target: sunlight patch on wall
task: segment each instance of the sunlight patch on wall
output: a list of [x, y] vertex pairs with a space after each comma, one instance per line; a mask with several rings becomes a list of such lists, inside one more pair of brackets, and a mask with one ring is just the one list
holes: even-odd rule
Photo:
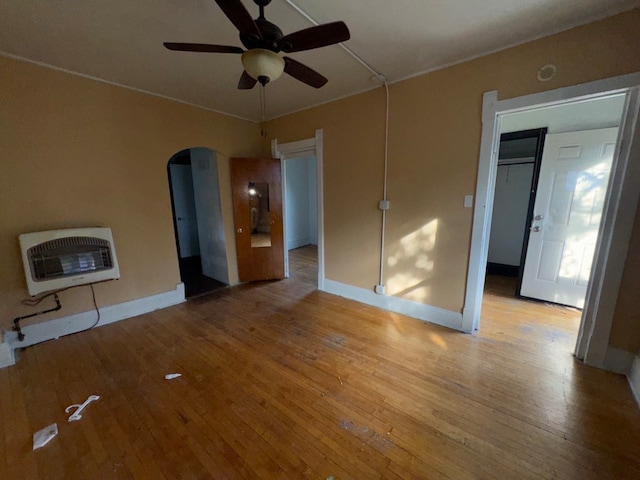
[[387, 264], [393, 273], [387, 281], [387, 294], [392, 295], [400, 295], [405, 298], [423, 303], [430, 295], [431, 287], [425, 284], [431, 276], [434, 268], [433, 252], [436, 244], [438, 220], [434, 219], [415, 231], [403, 237], [392, 251], [391, 255], [387, 259]]

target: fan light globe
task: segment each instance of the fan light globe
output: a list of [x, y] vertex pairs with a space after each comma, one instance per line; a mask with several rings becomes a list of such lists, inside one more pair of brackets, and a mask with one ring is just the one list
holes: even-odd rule
[[285, 64], [284, 59], [270, 50], [256, 48], [247, 51], [242, 54], [241, 59], [244, 69], [250, 76], [259, 81], [263, 85], [280, 77], [284, 70]]

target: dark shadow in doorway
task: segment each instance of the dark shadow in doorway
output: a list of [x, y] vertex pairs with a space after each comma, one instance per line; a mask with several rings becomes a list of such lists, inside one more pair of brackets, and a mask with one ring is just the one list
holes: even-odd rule
[[228, 286], [223, 283], [203, 275], [200, 256], [194, 256], [179, 259], [179, 266], [181, 279], [185, 286], [185, 297], [190, 298], [211, 292]]

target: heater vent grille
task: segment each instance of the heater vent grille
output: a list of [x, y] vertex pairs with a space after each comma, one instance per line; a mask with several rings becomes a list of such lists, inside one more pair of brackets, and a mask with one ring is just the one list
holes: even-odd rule
[[110, 228], [81, 228], [24, 234], [19, 237], [21, 246], [27, 286], [30, 294], [35, 295], [42, 292], [56, 290], [72, 286], [119, 278], [119, 270]]
[[34, 280], [39, 281], [57, 277], [73, 276], [79, 274], [113, 268], [113, 260], [111, 254], [109, 242], [102, 239], [90, 237], [68, 237], [45, 242], [29, 249], [28, 254], [31, 266], [31, 273]]

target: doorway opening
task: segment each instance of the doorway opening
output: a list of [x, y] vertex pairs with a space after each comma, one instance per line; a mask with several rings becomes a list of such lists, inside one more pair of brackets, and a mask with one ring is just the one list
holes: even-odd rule
[[227, 269], [226, 250], [222, 217], [215, 152], [207, 148], [192, 148], [183, 150], [172, 156], [167, 165], [167, 170], [173, 217], [174, 229], [181, 281], [185, 287], [185, 294], [187, 298], [203, 295], [229, 285]]
[[[495, 183], [494, 200], [487, 265], [487, 273], [517, 278], [520, 284], [524, 262], [524, 254], [530, 233], [528, 226], [533, 216], [534, 203], [547, 128], [539, 128], [501, 134], [498, 156], [498, 165]], [[519, 284], [516, 292], [519, 296]]]
[[[591, 272], [613, 158], [627, 95], [619, 94], [541, 108], [534, 108], [503, 116], [500, 123], [500, 138], [494, 187], [493, 208], [488, 252], [484, 302], [487, 307], [486, 323], [498, 322], [501, 330], [508, 330], [511, 324], [521, 334], [539, 334], [540, 338], [552, 342], [565, 339], [564, 349], [571, 351], [577, 337]], [[500, 319], [494, 304], [504, 303], [507, 319]]]
[[[318, 212], [317, 173], [316, 156], [289, 157], [283, 160], [283, 177], [285, 230], [285, 247], [289, 261], [288, 277], [297, 278], [299, 276], [307, 276], [311, 265], [317, 265], [318, 249]], [[317, 267], [313, 273], [316, 278], [314, 282], [317, 286]], [[291, 255], [291, 251], [296, 253]]]
[[[313, 138], [287, 143], [280, 144], [277, 139], [272, 140], [272, 157], [281, 159], [283, 176], [282, 183], [284, 230], [285, 247], [284, 251], [285, 269], [285, 278], [295, 277], [296, 272], [291, 269], [289, 251], [297, 254], [292, 256], [292, 260], [306, 263], [304, 270], [307, 275], [313, 270], [318, 291], [325, 289], [324, 265], [323, 168], [323, 129], [317, 129]], [[297, 198], [300, 203], [296, 203]]]
[[640, 72], [499, 101], [497, 91], [485, 92], [483, 99], [483, 123], [469, 264], [461, 331], [472, 332], [479, 328], [484, 289], [490, 225], [494, 196], [494, 183], [497, 167], [497, 157], [502, 121], [509, 115], [529, 111], [619, 95], [624, 95], [624, 108], [608, 186], [609, 192], [605, 200], [584, 308], [580, 323], [574, 355], [589, 365], [612, 370], [620, 369], [609, 345], [614, 312], [632, 232], [640, 187], [640, 167], [631, 159], [640, 154], [640, 131], [636, 128], [640, 107]]

